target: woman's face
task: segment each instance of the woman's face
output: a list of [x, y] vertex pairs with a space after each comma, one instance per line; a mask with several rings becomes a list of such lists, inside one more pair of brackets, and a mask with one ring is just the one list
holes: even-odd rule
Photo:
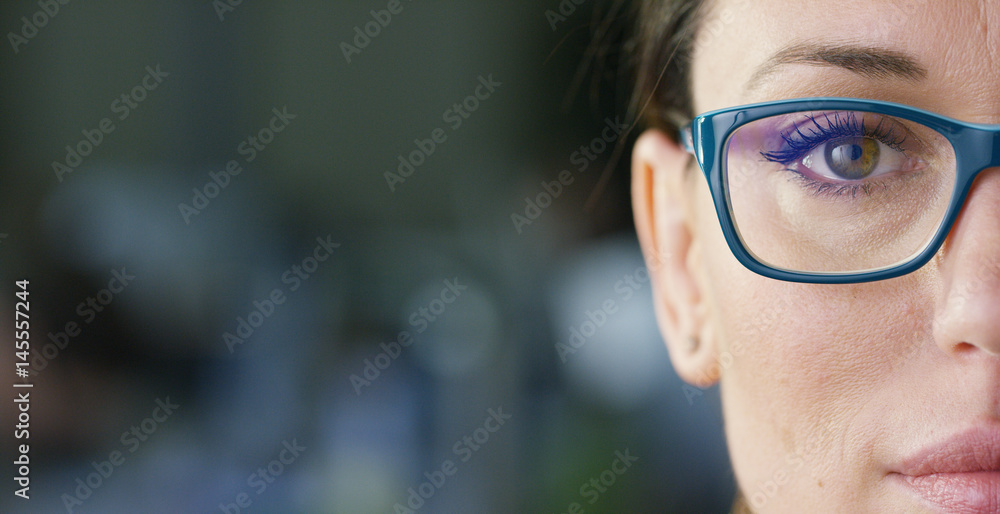
[[[935, 258], [917, 272], [895, 279], [852, 285], [799, 284], [768, 279], [750, 272], [735, 260], [723, 237], [706, 182], [681, 149], [660, 134], [649, 132], [635, 145], [633, 186], [637, 229], [655, 278], [657, 313], [676, 369], [686, 380], [702, 386], [720, 380], [727, 437], [736, 476], [747, 503], [759, 512], [1000, 512], [1000, 170], [988, 169], [978, 177], [948, 239]], [[692, 63], [692, 87], [695, 112], [771, 100], [824, 96], [868, 98], [906, 104], [970, 122], [1000, 124], [1000, 2], [985, 0], [838, 1], [718, 0], [704, 16]], [[871, 68], [881, 53], [913, 61], [908, 73], [891, 67]]]

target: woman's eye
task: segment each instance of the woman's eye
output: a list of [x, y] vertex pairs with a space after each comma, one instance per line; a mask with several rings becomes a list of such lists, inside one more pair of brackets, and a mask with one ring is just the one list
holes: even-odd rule
[[833, 172], [843, 179], [856, 180], [868, 177], [878, 164], [880, 151], [879, 147], [880, 143], [867, 137], [852, 137], [829, 142], [825, 145], [825, 162]]
[[857, 137], [844, 137], [831, 140], [818, 146], [800, 161], [803, 166], [821, 178], [838, 181], [855, 181], [900, 170], [905, 166], [907, 159], [904, 154], [871, 137], [861, 136]]

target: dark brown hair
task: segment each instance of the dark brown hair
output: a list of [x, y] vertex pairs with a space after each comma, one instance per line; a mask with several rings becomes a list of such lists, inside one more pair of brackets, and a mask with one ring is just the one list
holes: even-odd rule
[[632, 36], [625, 49], [630, 56], [634, 77], [631, 109], [636, 117], [642, 117], [647, 126], [660, 129], [676, 140], [679, 127], [694, 116], [690, 82], [690, 65], [701, 12], [705, 9], [706, 0], [638, 0], [636, 26]]
[[[625, 54], [629, 56], [634, 78], [630, 109], [634, 118], [641, 116], [648, 127], [659, 129], [676, 140], [680, 127], [694, 117], [690, 67], [703, 12], [708, 8], [708, 0], [637, 0], [635, 28], [624, 48]], [[752, 512], [738, 487], [730, 513], [735, 514], [748, 514]]]

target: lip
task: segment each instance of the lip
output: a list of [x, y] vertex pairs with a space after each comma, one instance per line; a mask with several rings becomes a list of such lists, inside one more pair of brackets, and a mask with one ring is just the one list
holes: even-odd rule
[[902, 461], [892, 469], [892, 474], [907, 488], [928, 503], [954, 513], [1000, 513], [1000, 426], [990, 425], [971, 428], [924, 447]]

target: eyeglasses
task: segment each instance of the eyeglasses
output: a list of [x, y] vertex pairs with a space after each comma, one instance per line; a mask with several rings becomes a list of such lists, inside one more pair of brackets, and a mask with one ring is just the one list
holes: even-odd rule
[[905, 105], [878, 101], [842, 98], [807, 98], [740, 106], [701, 114], [680, 132], [685, 149], [694, 154], [707, 179], [726, 241], [737, 259], [750, 270], [767, 277], [788, 281], [818, 283], [855, 283], [886, 279], [912, 272], [927, 263], [943, 244], [978, 173], [991, 166], [1000, 166], [1000, 126], [967, 123]]

